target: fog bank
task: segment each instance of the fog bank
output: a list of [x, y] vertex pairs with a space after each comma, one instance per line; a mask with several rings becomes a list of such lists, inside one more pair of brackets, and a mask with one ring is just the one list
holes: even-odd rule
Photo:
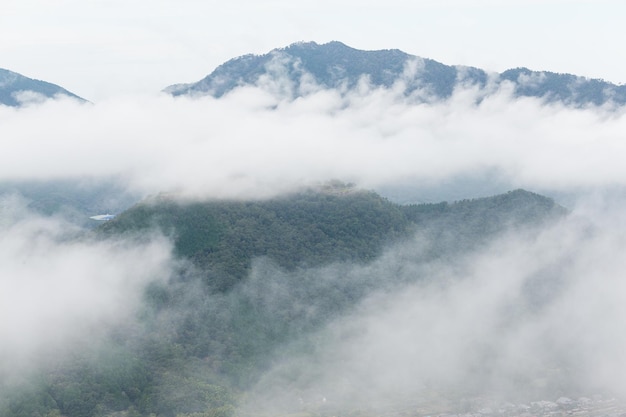
[[19, 109], [0, 108], [0, 140], [3, 150], [0, 156], [0, 180], [34, 180], [68, 178], [117, 178], [144, 195], [165, 191], [204, 196], [243, 197], [272, 195], [306, 184], [334, 179], [353, 182], [368, 189], [404, 184], [428, 190], [466, 178], [486, 178], [486, 182], [536, 190], [565, 191], [623, 185], [626, 174], [622, 159], [625, 150], [622, 135], [626, 122], [623, 109], [605, 108], [574, 109], [557, 104], [544, 105], [540, 100], [528, 98], [513, 99], [507, 86], [485, 98], [475, 89], [458, 90], [449, 100], [423, 104], [394, 90], [374, 89], [364, 83], [360, 89], [342, 94], [334, 90], [314, 90], [308, 95], [291, 101], [257, 87], [243, 87], [218, 100], [210, 97], [174, 98], [165, 95], [120, 97], [96, 104], [80, 104], [70, 100], [52, 101]]

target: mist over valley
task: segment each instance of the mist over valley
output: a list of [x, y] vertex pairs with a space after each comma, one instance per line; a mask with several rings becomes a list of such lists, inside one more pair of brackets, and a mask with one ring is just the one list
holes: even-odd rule
[[626, 383], [625, 220], [624, 114], [622, 86], [572, 75], [516, 69], [497, 74], [470, 67], [450, 66], [395, 50], [361, 51], [335, 41], [327, 44], [299, 43], [261, 55], [247, 55], [226, 62], [198, 83], [175, 85], [158, 94], [116, 97], [93, 103], [59, 92], [44, 100], [33, 83], [9, 93], [0, 108], [0, 416], [9, 417], [136, 417], [464, 415], [497, 416], [622, 415]]

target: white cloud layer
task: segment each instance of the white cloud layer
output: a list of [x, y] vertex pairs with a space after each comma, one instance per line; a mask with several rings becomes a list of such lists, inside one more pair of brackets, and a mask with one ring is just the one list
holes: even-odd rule
[[475, 90], [458, 91], [450, 100], [429, 105], [413, 103], [391, 90], [371, 90], [366, 87], [343, 96], [334, 91], [320, 91], [292, 101], [281, 100], [257, 88], [242, 88], [219, 100], [210, 97], [194, 99], [161, 96], [127, 97], [94, 104], [78, 104], [71, 100], [53, 101], [20, 109], [0, 108], [0, 179], [30, 179], [119, 177], [127, 180], [132, 188], [147, 193], [182, 190], [194, 194], [216, 196], [263, 195], [306, 183], [336, 178], [368, 187], [411, 181], [417, 184], [436, 184], [456, 178], [495, 172], [512, 186], [535, 189], [568, 190], [584, 187], [625, 185], [626, 169], [622, 162], [626, 147], [622, 135], [626, 125], [623, 109], [573, 109], [554, 104], [547, 106], [535, 99], [512, 99], [505, 88], [476, 105]]

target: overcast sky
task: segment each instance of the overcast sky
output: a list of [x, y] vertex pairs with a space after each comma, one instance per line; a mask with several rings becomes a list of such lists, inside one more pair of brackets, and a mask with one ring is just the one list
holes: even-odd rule
[[0, 67], [58, 84], [81, 96], [93, 101], [120, 95], [156, 92], [170, 84], [200, 80], [225, 60], [248, 53], [261, 53], [299, 41], [325, 42], [339, 40], [355, 48], [368, 50], [397, 48], [411, 54], [434, 59], [447, 64], [465, 64], [495, 71], [521, 66], [533, 69], [573, 73], [620, 83], [626, 82], [626, 59], [619, 48], [626, 35], [623, 19], [626, 14], [626, 3], [619, 0], [568, 1], [562, 0], [398, 0], [376, 1], [282, 0], [217, 2], [209, 0], [0, 0]]

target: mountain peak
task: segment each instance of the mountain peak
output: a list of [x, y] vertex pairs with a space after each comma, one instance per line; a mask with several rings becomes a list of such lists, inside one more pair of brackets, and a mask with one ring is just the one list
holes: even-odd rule
[[19, 107], [26, 101], [33, 96], [46, 99], [61, 96], [73, 97], [84, 102], [82, 98], [55, 84], [39, 80], [29, 78], [18, 73], [5, 69], [0, 68], [0, 105]]
[[[232, 59], [219, 66], [209, 75], [196, 83], [188, 84], [179, 84], [167, 87], [164, 91], [176, 96], [181, 95], [210, 95], [219, 97], [240, 86], [257, 84], [263, 76], [269, 77], [286, 76], [293, 84], [294, 95], [301, 95], [302, 78], [306, 75], [311, 75], [314, 81], [322, 88], [354, 88], [363, 76], [369, 77], [373, 85], [389, 87], [404, 73], [406, 61], [412, 56], [397, 50], [364, 51], [352, 48], [338, 41], [332, 41], [324, 44], [313, 42], [297, 42], [283, 48], [277, 48], [263, 55], [246, 55]], [[283, 67], [282, 71], [276, 71], [276, 67]]]
[[478, 86], [483, 96], [493, 93], [493, 88], [486, 89], [487, 83], [496, 87], [504, 82], [513, 83], [515, 96], [537, 97], [547, 102], [557, 101], [574, 106], [601, 105], [608, 103], [626, 105], [626, 86], [619, 86], [600, 80], [573, 75], [531, 70], [524, 67], [510, 69], [500, 74], [488, 72], [478, 68], [443, 64], [433, 60], [408, 54], [397, 49], [367, 51], [356, 49], [336, 40], [323, 44], [301, 41], [282, 48], [278, 48], [262, 55], [246, 55], [230, 60], [216, 68], [213, 72], [198, 82], [167, 87], [164, 91], [173, 95], [211, 95], [217, 98], [243, 85], [289, 86], [272, 92], [291, 98], [305, 95], [320, 88], [329, 88], [344, 92], [353, 89], [364, 79], [374, 88], [400, 87], [406, 96], [416, 93], [417, 100], [437, 100], [449, 98], [457, 87]]

